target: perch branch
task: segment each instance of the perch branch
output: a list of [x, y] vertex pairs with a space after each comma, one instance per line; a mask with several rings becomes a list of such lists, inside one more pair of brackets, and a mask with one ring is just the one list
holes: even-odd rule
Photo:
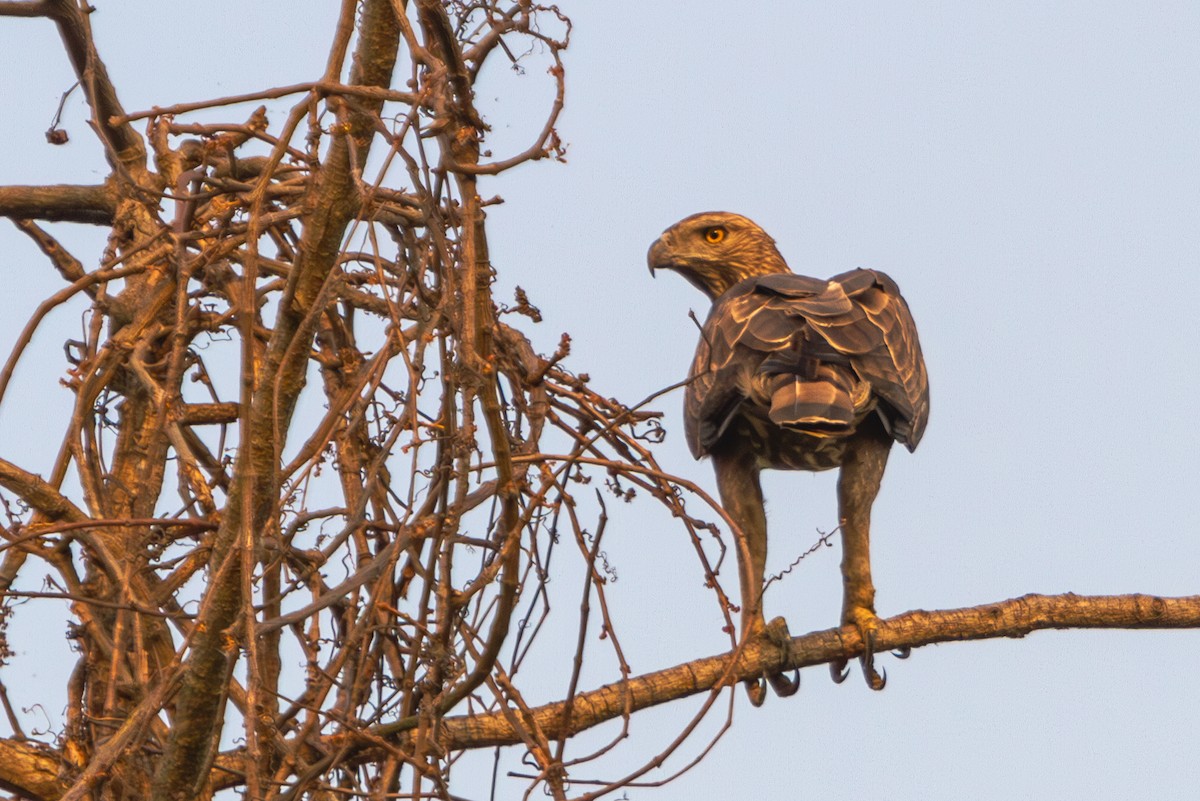
[[[880, 622], [876, 642], [877, 651], [919, 647], [944, 642], [1000, 638], [1019, 638], [1041, 629], [1104, 628], [1113, 629], [1200, 628], [1200, 596], [1169, 598], [1138, 594], [1111, 596], [1067, 595], [1030, 595], [977, 607], [932, 611], [914, 610]], [[699, 659], [575, 696], [569, 731], [562, 731], [562, 702], [546, 705], [530, 711], [548, 738], [565, 737], [627, 713], [717, 688], [724, 677], [728, 683], [759, 677], [765, 672], [778, 672], [828, 663], [836, 659], [857, 657], [862, 651], [862, 641], [854, 626], [814, 632], [791, 639], [790, 657], [769, 645], [753, 644], [744, 649], [741, 663], [730, 673], [728, 653]], [[502, 712], [485, 715], [446, 718], [442, 733], [444, 746], [449, 750], [515, 744], [521, 741]], [[623, 693], [633, 696], [628, 706]]]

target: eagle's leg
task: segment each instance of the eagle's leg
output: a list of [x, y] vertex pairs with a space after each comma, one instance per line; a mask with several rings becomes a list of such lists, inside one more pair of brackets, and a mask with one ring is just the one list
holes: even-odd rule
[[[844, 591], [842, 625], [855, 625], [863, 638], [864, 650], [861, 660], [865, 678], [872, 689], [883, 689], [886, 678], [875, 671], [873, 664], [877, 618], [874, 606], [875, 591], [871, 577], [869, 547], [870, 517], [872, 506], [879, 490], [893, 440], [875, 414], [863, 420], [854, 436], [848, 441], [838, 480], [839, 515], [843, 546], [842, 568]], [[845, 677], [845, 665], [844, 661], [830, 665], [836, 681]]]
[[742, 631], [753, 637], [762, 635], [766, 626], [761, 604], [761, 592], [764, 580], [767, 545], [766, 518], [758, 468], [749, 449], [730, 448], [712, 452], [712, 459], [722, 504], [726, 512], [741, 531], [742, 539], [737, 544], [742, 613]]
[[[758, 467], [753, 454], [749, 448], [725, 447], [712, 451], [712, 459], [723, 508], [741, 531], [742, 536], [737, 547], [742, 613], [741, 635], [748, 639], [760, 638], [768, 634], [761, 601], [764, 580], [767, 545], [767, 525]], [[798, 683], [780, 674], [767, 677], [776, 693], [782, 696], [791, 695], [798, 689]], [[751, 701], [756, 707], [765, 701], [765, 688], [760, 681], [746, 681], [745, 685]], [[786, 626], [780, 619], [779, 623], [786, 631]]]

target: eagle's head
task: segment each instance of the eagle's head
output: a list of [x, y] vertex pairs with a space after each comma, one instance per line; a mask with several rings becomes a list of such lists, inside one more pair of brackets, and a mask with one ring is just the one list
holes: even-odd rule
[[726, 212], [703, 212], [685, 218], [666, 230], [648, 251], [648, 262], [652, 276], [657, 269], [670, 269], [676, 271], [714, 300], [738, 282], [753, 276], [790, 272], [771, 237], [754, 222], [743, 216]]

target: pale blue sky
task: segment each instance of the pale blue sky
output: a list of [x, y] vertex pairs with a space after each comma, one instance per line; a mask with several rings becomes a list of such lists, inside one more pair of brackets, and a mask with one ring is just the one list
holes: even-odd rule
[[[502, 297], [519, 283], [546, 317], [530, 334], [549, 351], [564, 330], [575, 339], [570, 367], [590, 373], [602, 392], [634, 401], [685, 375], [697, 333], [686, 311], [705, 312], [703, 297], [675, 275], [648, 276], [644, 251], [663, 228], [695, 210], [722, 209], [746, 214], [767, 228], [795, 271], [824, 277], [857, 266], [885, 270], [901, 285], [920, 327], [932, 388], [932, 421], [916, 455], [896, 450], [876, 509], [873, 553], [880, 614], [971, 605], [1036, 592], [1193, 594], [1200, 591], [1195, 401], [1200, 389], [1200, 5], [1192, 3], [1023, 2], [763, 3], [567, 1], [560, 4], [575, 23], [561, 136], [569, 145], [568, 164], [532, 164], [483, 185], [508, 201], [491, 212], [492, 250]], [[835, 687], [823, 670], [806, 671], [801, 693], [754, 710], [738, 695], [734, 728], [700, 766], [667, 788], [628, 790], [633, 799], [796, 797], [892, 800], [1193, 798], [1200, 779], [1195, 750], [1197, 632], [1046, 632], [1025, 639], [921, 648], [906, 663], [884, 658], [891, 682], [884, 693], [869, 693], [858, 678]], [[97, 1], [98, 43], [128, 109], [310, 80], [323, 66], [334, 2], [167, 3]], [[613, 511], [608, 553], [620, 574], [609, 595], [628, 657], [637, 674], [723, 650], [720, 624], [685, 536], [647, 503]], [[73, 97], [67, 108], [71, 145], [52, 149], [41, 137], [70, 78], [52, 26], [44, 21], [0, 19], [0, 94], [5, 108], [0, 183], [99, 182], [107, 171]], [[78, 308], [56, 312], [0, 415], [0, 449], [28, 469], [45, 470], [62, 435], [28, 426], [68, 406], [60, 343], [79, 327]], [[835, 524], [832, 476], [794, 473], [769, 477], [773, 567], [779, 569]], [[497, 156], [525, 144], [549, 99], [549, 82], [535, 60], [522, 77], [497, 69], [480, 91]], [[785, 614], [794, 633], [835, 625], [840, 601], [836, 548], [812, 557], [767, 595], [767, 614]], [[23, 235], [0, 223], [0, 275], [9, 297], [0, 316], [0, 349], [5, 354], [29, 310], [61, 284]], [[18, 614], [20, 660], [0, 677], [12, 689], [27, 668], [55, 677], [69, 661], [59, 633], [21, 641], [38, 623]], [[662, 749], [694, 701], [635, 718], [635, 736], [606, 775]], [[670, 435], [659, 456], [664, 468], [712, 486], [710, 467], [693, 462], [683, 445], [678, 393], [661, 401]], [[69, 240], [95, 265], [95, 232]], [[618, 678], [598, 669], [593, 685]]]

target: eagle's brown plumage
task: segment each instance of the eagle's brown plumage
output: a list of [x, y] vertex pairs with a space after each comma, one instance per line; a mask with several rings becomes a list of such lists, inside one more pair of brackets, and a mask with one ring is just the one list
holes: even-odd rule
[[[766, 556], [766, 524], [758, 473], [763, 468], [821, 470], [839, 467], [839, 507], [844, 548], [844, 623], [859, 627], [869, 651], [863, 663], [872, 686], [883, 686], [870, 661], [875, 615], [869, 564], [869, 515], [893, 440], [912, 450], [920, 442], [929, 413], [928, 383], [915, 325], [894, 281], [881, 272], [859, 269], [824, 280], [792, 274], [769, 235], [747, 218], [724, 212], [708, 212], [690, 216], [665, 231], [648, 252], [649, 268], [677, 271], [714, 301], [695, 355], [685, 399], [685, 425], [688, 444], [695, 458], [712, 457], [724, 506], [744, 534], [745, 547], [739, 549], [744, 629], [758, 635], [765, 626], [760, 600]], [[785, 679], [771, 677], [778, 691], [793, 691]]]

